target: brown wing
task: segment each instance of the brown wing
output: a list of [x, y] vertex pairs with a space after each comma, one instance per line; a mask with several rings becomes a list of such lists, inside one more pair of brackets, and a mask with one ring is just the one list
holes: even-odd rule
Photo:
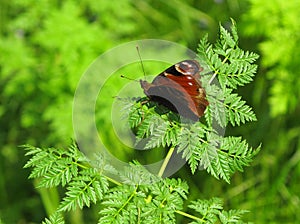
[[145, 81], [141, 81], [141, 85], [144, 90], [144, 92], [150, 99], [163, 105], [175, 112], [176, 112], [182, 116], [187, 117], [193, 120], [198, 120], [199, 118], [197, 107], [190, 95], [186, 92], [184, 88], [177, 83], [169, 79], [164, 77], [160, 77], [160, 84], [152, 84]]
[[141, 86], [144, 90], [144, 92], [150, 99], [160, 103], [164, 105], [173, 111], [177, 112], [181, 115], [192, 119], [197, 120], [203, 115], [205, 110], [208, 105], [206, 98], [205, 90], [202, 88], [201, 83], [198, 77], [200, 77], [199, 73], [202, 69], [197, 61], [191, 60], [185, 60], [174, 65], [170, 67], [156, 77], [151, 84], [145, 81], [141, 80], [140, 82]]
[[167, 78], [168, 78], [173, 81], [174, 81], [180, 85], [188, 95], [187, 98], [190, 98], [189, 102], [189, 106], [192, 111], [199, 117], [203, 115], [205, 110], [209, 103], [206, 99], [206, 94], [204, 89], [201, 85], [200, 79], [199, 81], [192, 76], [188, 75], [180, 76], [181, 77], [170, 75], [172, 74], [165, 74]]

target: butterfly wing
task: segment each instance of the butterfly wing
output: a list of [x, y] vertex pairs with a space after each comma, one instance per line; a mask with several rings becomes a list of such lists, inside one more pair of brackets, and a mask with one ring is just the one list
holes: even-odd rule
[[195, 79], [194, 77], [189, 75], [185, 75], [180, 77], [171, 75], [170, 74], [166, 74], [167, 77], [171, 80], [179, 84], [182, 88], [186, 94], [185, 98], [188, 102], [188, 107], [189, 105], [190, 110], [192, 110], [194, 114], [200, 117], [203, 115], [205, 110], [209, 103], [206, 99], [206, 94], [204, 89], [201, 85], [201, 84], [200, 80]]
[[181, 115], [189, 118], [193, 120], [197, 120], [203, 115], [205, 110], [208, 105], [208, 101], [204, 98], [206, 97], [205, 90], [202, 88], [201, 83], [198, 77], [200, 77], [199, 73], [202, 69], [197, 61], [191, 60], [185, 60], [174, 65], [170, 67], [160, 74], [154, 79], [152, 83], [149, 83], [146, 81], [141, 80], [140, 82], [145, 94], [152, 100], [162, 104], [167, 107], [171, 110], [177, 112]]
[[193, 120], [198, 120], [199, 116], [196, 106], [193, 101], [188, 92], [181, 86], [177, 83], [170, 79], [165, 77], [160, 76], [156, 78], [160, 80], [159, 84], [149, 83], [145, 81], [141, 81], [141, 85], [144, 90], [145, 94], [152, 100], [161, 104], [165, 106], [171, 110], [178, 113], [183, 116], [189, 118]]

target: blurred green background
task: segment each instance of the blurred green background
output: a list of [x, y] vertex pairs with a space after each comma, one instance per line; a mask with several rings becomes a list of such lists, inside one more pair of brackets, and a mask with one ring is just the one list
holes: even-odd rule
[[[245, 216], [245, 220], [257, 223], [300, 223], [300, 143], [300, 108], [299, 104], [300, 92], [300, 18], [300, 0], [283, 1], [279, 0], [244, 0], [189, 0], [185, 1], [169, 0], [165, 1], [155, 0], [82, 0], [50, 1], [0, 0], [0, 203], [0, 223], [39, 223], [51, 210], [49, 204], [55, 205], [58, 193], [52, 189], [53, 199], [51, 194], [36, 190], [33, 181], [27, 179], [30, 171], [22, 168], [26, 162], [23, 149], [17, 146], [24, 144], [30, 144], [43, 147], [66, 147], [73, 136], [72, 123], [72, 104], [74, 91], [81, 76], [90, 63], [100, 54], [119, 44], [138, 39], [149, 38], [157, 38], [177, 42], [195, 50], [200, 38], [207, 32], [211, 41], [215, 41], [219, 23], [229, 27], [231, 17], [237, 22], [241, 48], [260, 54], [258, 74], [252, 84], [239, 89], [240, 93], [254, 109], [259, 121], [236, 128], [228, 127], [225, 135], [242, 135], [254, 148], [262, 142], [262, 150], [253, 163], [245, 172], [235, 174], [230, 185], [216, 180], [203, 171], [191, 176], [188, 168], [183, 168], [176, 176], [185, 177], [190, 186], [191, 198], [207, 198], [215, 196], [224, 198], [226, 209], [236, 208], [250, 210]], [[103, 108], [97, 120], [99, 125], [103, 128], [108, 144], [115, 134], [101, 115], [111, 116]], [[73, 219], [80, 223], [97, 223], [97, 206], [81, 214], [84, 218]], [[131, 156], [129, 152], [120, 154], [125, 161]], [[115, 90], [121, 87], [121, 82], [116, 81]], [[116, 150], [122, 150], [122, 144], [114, 146]], [[51, 196], [49, 201], [45, 201], [45, 195]], [[128, 73], [141, 72], [139, 68]], [[185, 223], [179, 216], [178, 223]]]

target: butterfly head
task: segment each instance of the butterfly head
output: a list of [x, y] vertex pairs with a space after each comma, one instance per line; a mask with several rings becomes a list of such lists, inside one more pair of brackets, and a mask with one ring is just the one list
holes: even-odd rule
[[180, 62], [176, 64], [175, 63], [175, 68], [180, 74], [187, 75], [195, 76], [195, 75], [203, 70], [203, 69], [196, 60], [185, 60]]

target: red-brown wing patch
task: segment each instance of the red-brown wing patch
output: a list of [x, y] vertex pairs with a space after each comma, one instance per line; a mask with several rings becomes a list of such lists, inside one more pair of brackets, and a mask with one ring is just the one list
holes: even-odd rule
[[181, 115], [196, 120], [203, 115], [205, 110], [209, 103], [206, 99], [206, 94], [204, 89], [201, 85], [199, 72], [203, 70], [200, 66], [198, 62], [193, 60], [185, 60], [174, 65], [170, 67], [160, 74], [156, 76], [152, 83], [142, 80], [140, 82], [141, 86], [144, 90], [144, 93], [152, 100], [162, 104], [169, 108], [169, 109], [179, 113]]
[[209, 103], [206, 99], [206, 94], [204, 89], [201, 85], [201, 81], [196, 79], [192, 76], [188, 75], [178, 76], [174, 76], [170, 74], [165, 74], [165, 76], [179, 84], [184, 90], [191, 99], [193, 101], [193, 105], [189, 104], [189, 106], [192, 106], [196, 108], [197, 111], [192, 111], [199, 116], [199, 117], [203, 115], [205, 110]]
[[191, 97], [184, 87], [183, 87], [174, 81], [170, 79], [163, 77], [159, 77], [160, 84], [151, 84], [145, 81], [140, 81], [146, 95], [152, 100], [157, 102], [165, 106], [171, 110], [176, 112], [185, 117], [192, 118], [190, 119], [197, 120], [201, 116], [198, 112], [197, 103], [195, 102], [196, 98]]

